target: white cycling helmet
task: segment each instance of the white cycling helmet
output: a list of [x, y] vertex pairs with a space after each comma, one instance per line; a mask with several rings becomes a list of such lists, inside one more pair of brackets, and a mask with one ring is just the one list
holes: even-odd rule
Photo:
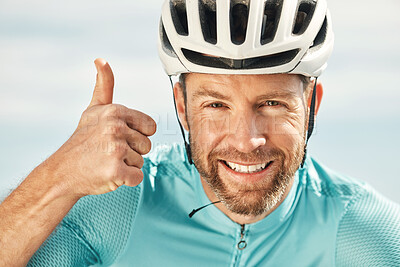
[[166, 0], [162, 8], [159, 37], [159, 54], [165, 70], [168, 75], [175, 75], [191, 72], [221, 74], [263, 74], [286, 73], [299, 74], [311, 77], [318, 77], [326, 67], [328, 58], [332, 52], [334, 39], [331, 27], [331, 22], [326, 0]]

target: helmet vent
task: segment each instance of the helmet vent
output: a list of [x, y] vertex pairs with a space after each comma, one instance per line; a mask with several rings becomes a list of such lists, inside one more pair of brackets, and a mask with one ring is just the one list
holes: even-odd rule
[[160, 31], [161, 35], [160, 36], [162, 47], [165, 53], [172, 57], [177, 57], [177, 56], [170, 42], [166, 33], [165, 28], [163, 24], [162, 20], [160, 20]]
[[282, 8], [282, 0], [270, 0], [265, 2], [265, 7], [264, 11], [263, 20], [261, 34], [261, 44], [264, 45], [272, 41], [273, 41], [274, 38], [277, 30], [280, 17]]
[[230, 16], [230, 20], [231, 40], [232, 42], [237, 45], [243, 44], [246, 38], [246, 35], [248, 20], [249, 11], [248, 4], [240, 3], [233, 4], [233, 2], [231, 2]]
[[185, 0], [176, 0], [170, 2], [170, 7], [172, 19], [177, 33], [180, 35], [184, 36], [188, 36], [189, 32], [188, 31], [188, 23], [187, 19], [186, 2]]
[[303, 1], [299, 4], [292, 32], [295, 35], [300, 35], [304, 33], [308, 27], [310, 23], [314, 13], [316, 4], [314, 1]]
[[243, 59], [232, 59], [207, 55], [190, 50], [182, 48], [182, 52], [187, 59], [192, 63], [203, 66], [215, 68], [230, 69], [253, 69], [268, 68], [283, 65], [290, 62], [295, 58], [299, 51], [298, 49], [291, 50], [271, 55], [251, 58]]
[[205, 41], [212, 44], [216, 44], [217, 42], [217, 35], [216, 6], [216, 2], [214, 1], [199, 1], [199, 6], [200, 20], [203, 36]]
[[313, 49], [314, 48], [324, 43], [326, 38], [327, 32], [327, 25], [328, 27], [327, 17], [325, 17], [324, 22], [316, 37], [313, 42], [313, 43], [310, 48], [311, 52], [310, 50], [311, 53]]

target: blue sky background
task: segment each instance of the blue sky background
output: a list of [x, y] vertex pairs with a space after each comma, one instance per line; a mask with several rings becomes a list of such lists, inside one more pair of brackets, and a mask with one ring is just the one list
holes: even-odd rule
[[[123, 0], [107, 1], [101, 0], [71, 1], [23, 1], [1, 0], [0, 6], [0, 194], [2, 198], [39, 164], [61, 146], [74, 131], [82, 112], [90, 101], [96, 74], [93, 61], [96, 57], [103, 57], [109, 61], [115, 73], [115, 102], [146, 112], [158, 121], [158, 132], [153, 138], [153, 144], [181, 141], [173, 109], [171, 90], [158, 58], [156, 45], [159, 14], [161, 0], [131, 1]], [[338, 171], [368, 182], [389, 198], [400, 203], [400, 177], [399, 173], [400, 89], [397, 79], [400, 72], [400, 37], [399, 0], [332, 0], [328, 2], [331, 11], [336, 40], [334, 52], [329, 62], [328, 68], [321, 78], [325, 91], [315, 134], [310, 141], [310, 153], [325, 164]]]

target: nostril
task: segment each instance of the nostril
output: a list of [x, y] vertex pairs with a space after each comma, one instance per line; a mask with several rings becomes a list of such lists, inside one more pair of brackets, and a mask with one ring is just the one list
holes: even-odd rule
[[266, 145], [266, 140], [263, 136], [257, 137], [242, 136], [240, 135], [234, 135], [234, 136], [231, 140], [231, 145], [237, 149], [239, 151], [245, 153], [249, 153], [253, 151], [262, 146]]

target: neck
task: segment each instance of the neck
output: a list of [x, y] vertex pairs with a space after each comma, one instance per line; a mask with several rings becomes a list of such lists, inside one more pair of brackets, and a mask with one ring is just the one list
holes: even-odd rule
[[[254, 223], [263, 219], [271, 213], [284, 201], [293, 185], [294, 179], [292, 179], [280, 201], [271, 209], [262, 214], [257, 216], [247, 215], [243, 215], [235, 213], [227, 209], [225, 205], [221, 204], [215, 206], [220, 210], [233, 221], [239, 224], [247, 224]], [[201, 182], [205, 192], [211, 203], [212, 202], [219, 201], [218, 197], [215, 194], [205, 180], [201, 177]]]

